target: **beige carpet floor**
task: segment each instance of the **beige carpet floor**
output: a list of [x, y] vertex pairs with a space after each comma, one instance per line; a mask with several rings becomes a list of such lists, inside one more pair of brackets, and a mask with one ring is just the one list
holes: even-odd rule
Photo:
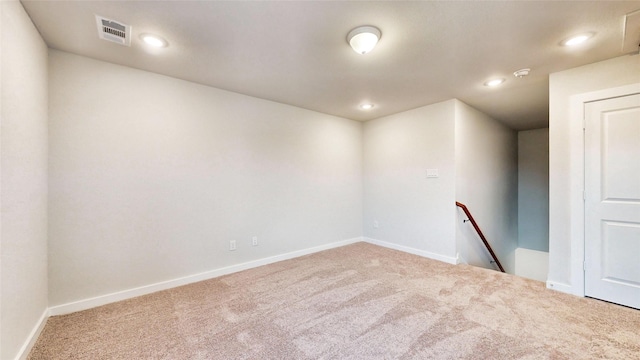
[[391, 359], [640, 359], [640, 311], [596, 300], [576, 297], [545, 289], [544, 284], [493, 271], [462, 265], [455, 266], [363, 243], [359, 243], [226, 276], [72, 314], [50, 318], [28, 359]]

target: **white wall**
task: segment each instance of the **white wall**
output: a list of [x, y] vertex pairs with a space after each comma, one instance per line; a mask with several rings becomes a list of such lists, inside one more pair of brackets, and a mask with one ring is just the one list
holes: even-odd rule
[[[456, 115], [455, 128], [456, 200], [467, 206], [483, 232], [506, 271], [512, 274], [515, 270], [514, 253], [517, 243], [517, 136], [516, 132], [497, 121], [456, 99], [455, 105]], [[471, 224], [462, 222], [466, 217], [462, 210], [458, 209], [456, 221], [456, 239], [461, 260], [473, 265], [494, 268], [489, 262], [491, 258]]]
[[[443, 260], [455, 261], [456, 249], [454, 224], [455, 212], [454, 99], [366, 122], [364, 128], [364, 233], [366, 237], [419, 251]], [[426, 179], [426, 169], [439, 169], [439, 178]], [[373, 227], [376, 220], [379, 228]]]
[[550, 74], [550, 108], [549, 131], [550, 170], [549, 209], [549, 284], [558, 289], [571, 292], [571, 275], [572, 262], [580, 263], [584, 261], [571, 252], [572, 227], [583, 214], [572, 211], [572, 203], [581, 201], [583, 175], [581, 171], [582, 151], [582, 125], [570, 122], [570, 103], [573, 95], [627, 85], [640, 82], [640, 55], [627, 55], [616, 58], [556, 73]]
[[0, 337], [0, 359], [13, 359], [25, 348], [31, 334], [37, 331], [47, 308], [47, 48], [19, 1], [1, 1], [0, 5], [1, 13], [1, 121], [0, 140], [1, 163], [0, 196], [1, 202], [0, 231], [0, 272], [1, 276], [0, 299], [1, 332]]
[[533, 250], [519, 247], [515, 251], [515, 275], [543, 282], [547, 280], [548, 275], [549, 253], [541, 251]]
[[528, 249], [548, 252], [549, 245], [549, 128], [538, 129], [518, 132], [518, 246]]
[[[52, 50], [50, 54], [50, 195], [49, 218], [50, 305], [54, 306], [267, 257], [362, 236], [362, 123], [224, 91], [171, 78]], [[237, 239], [238, 251], [229, 252], [229, 242]], [[259, 247], [249, 246], [253, 235], [259, 237]]]

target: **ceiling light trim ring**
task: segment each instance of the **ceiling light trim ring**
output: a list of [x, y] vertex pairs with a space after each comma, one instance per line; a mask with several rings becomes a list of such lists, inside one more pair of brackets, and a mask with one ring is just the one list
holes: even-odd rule
[[153, 47], [157, 48], [161, 48], [168, 47], [168, 42], [163, 38], [157, 35], [149, 33], [144, 33], [140, 34], [140, 39], [146, 44]]
[[572, 47], [577, 46], [583, 44], [595, 36], [595, 32], [585, 32], [587, 33], [582, 33], [571, 36], [563, 40], [560, 44], [561, 46]]
[[494, 79], [487, 80], [484, 84], [484, 86], [491, 87], [496, 87], [505, 83], [507, 79], [503, 78], [492, 78]]

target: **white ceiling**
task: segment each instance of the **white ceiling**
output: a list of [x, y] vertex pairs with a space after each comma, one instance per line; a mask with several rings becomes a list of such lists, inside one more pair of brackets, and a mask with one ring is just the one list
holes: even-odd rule
[[[554, 72], [623, 55], [624, 15], [640, 8], [640, 1], [548, 1], [449, 1], [445, 2], [423, 1], [258, 1], [22, 1], [23, 5], [50, 47], [90, 57], [338, 116], [364, 121], [453, 98], [457, 98], [518, 130], [546, 127], [548, 123], [548, 74]], [[94, 13], [133, 26], [133, 40], [130, 48], [98, 39]], [[346, 40], [347, 33], [358, 25], [374, 25], [383, 32], [377, 47], [369, 54], [359, 55], [350, 48]], [[170, 47], [153, 51], [144, 46], [138, 35], [145, 32], [159, 34], [169, 41]], [[586, 44], [574, 49], [559, 46], [560, 42], [571, 35], [586, 31], [594, 32], [595, 36]], [[494, 76], [507, 78], [507, 82], [499, 88], [486, 88], [482, 83]], [[528, 77], [517, 79], [511, 73], [525, 67], [533, 69]], [[364, 102], [376, 103], [375, 109], [364, 111], [357, 107]]]

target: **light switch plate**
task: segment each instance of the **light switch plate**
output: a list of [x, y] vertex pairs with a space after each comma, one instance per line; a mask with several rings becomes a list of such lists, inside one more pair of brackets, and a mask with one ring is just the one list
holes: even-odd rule
[[439, 174], [438, 169], [427, 169], [427, 178], [438, 178], [439, 176]]

